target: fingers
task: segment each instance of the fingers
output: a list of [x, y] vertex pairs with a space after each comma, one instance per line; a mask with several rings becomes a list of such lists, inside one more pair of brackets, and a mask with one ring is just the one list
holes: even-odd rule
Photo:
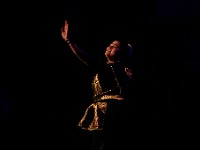
[[63, 27], [61, 27], [61, 32], [66, 32], [68, 29], [68, 24], [66, 20], [65, 19], [65, 23]]
[[68, 27], [68, 23], [65, 19], [65, 27], [67, 28]]
[[125, 68], [125, 70], [126, 74], [130, 77], [128, 78], [131, 78], [133, 74], [133, 70], [129, 68]]
[[132, 72], [132, 69], [128, 68], [125, 68], [125, 71], [128, 72]]

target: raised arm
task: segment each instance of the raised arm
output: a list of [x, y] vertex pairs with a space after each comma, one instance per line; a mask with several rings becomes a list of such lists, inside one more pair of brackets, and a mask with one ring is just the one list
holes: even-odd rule
[[65, 19], [64, 25], [61, 29], [61, 35], [63, 40], [68, 44], [70, 48], [77, 57], [77, 58], [87, 65], [88, 65], [88, 64], [91, 59], [91, 58], [86, 52], [81, 49], [73, 42], [69, 39], [68, 34], [69, 26], [67, 21]]

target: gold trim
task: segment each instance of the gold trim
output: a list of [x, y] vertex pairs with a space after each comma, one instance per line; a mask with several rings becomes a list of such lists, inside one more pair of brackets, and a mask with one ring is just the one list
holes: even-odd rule
[[102, 100], [112, 99], [119, 100], [124, 100], [124, 98], [122, 96], [118, 95], [104, 95], [99, 99]]

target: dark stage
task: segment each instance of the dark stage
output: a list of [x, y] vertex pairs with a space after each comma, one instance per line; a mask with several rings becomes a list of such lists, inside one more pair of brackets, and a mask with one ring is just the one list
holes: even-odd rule
[[43, 5], [38, 2], [23, 4], [23, 7], [13, 3], [13, 5], [20, 6], [11, 8], [9, 4], [4, 4], [8, 11], [12, 11], [2, 17], [2, 26], [1, 68], [0, 99], [1, 139], [4, 139], [3, 145], [8, 148], [13, 146], [23, 149], [36, 148], [71, 149], [77, 149], [81, 146], [87, 146], [89, 139], [81, 140], [85, 133], [80, 131], [76, 125], [87, 105], [88, 95], [90, 91], [87, 90], [90, 85], [87, 68], [79, 62], [75, 56], [63, 45], [60, 35], [60, 29], [64, 23], [64, 18], [69, 21], [71, 38], [87, 51], [95, 55], [100, 56], [104, 47], [113, 36], [121, 36], [127, 38], [134, 46], [133, 56], [134, 58], [133, 63], [135, 74], [132, 84], [131, 94], [132, 116], [127, 124], [131, 131], [127, 134], [130, 145], [134, 148], [137, 146], [149, 148], [159, 148], [170, 147], [175, 144], [176, 148], [192, 147], [196, 145], [195, 137], [197, 133], [199, 108], [198, 107], [200, 85], [200, 51], [200, 8], [200, 2], [196, 0], [165, 0], [159, 1], [139, 0], [132, 2], [126, 1], [112, 2], [96, 1], [95, 2], [74, 0], [75, 1], [49, 2]]

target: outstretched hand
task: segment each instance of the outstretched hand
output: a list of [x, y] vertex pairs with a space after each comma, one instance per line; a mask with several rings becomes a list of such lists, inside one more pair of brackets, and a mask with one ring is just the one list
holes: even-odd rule
[[64, 40], [67, 41], [68, 37], [68, 23], [65, 19], [64, 25], [61, 29], [61, 35]]

